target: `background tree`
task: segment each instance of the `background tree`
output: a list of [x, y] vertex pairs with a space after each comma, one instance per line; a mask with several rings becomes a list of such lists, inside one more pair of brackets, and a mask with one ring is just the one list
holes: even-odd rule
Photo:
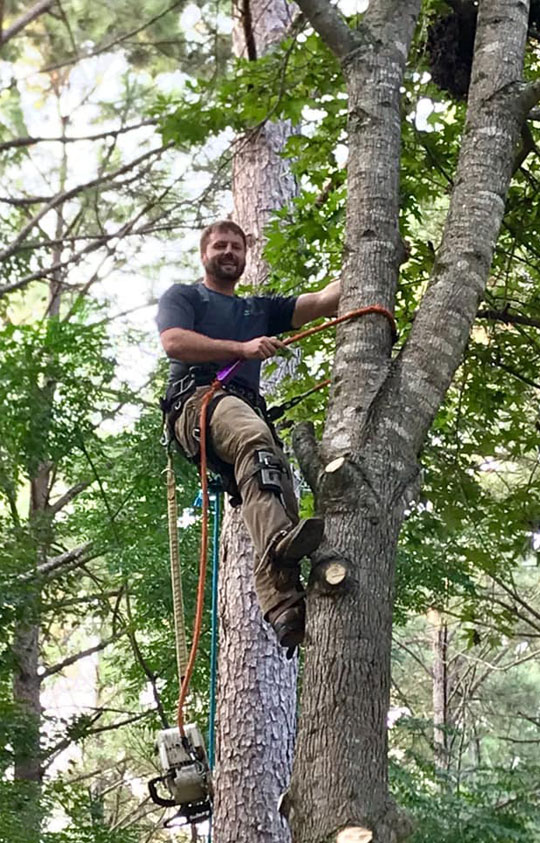
[[[296, 660], [287, 661], [271, 629], [262, 619], [253, 584], [254, 550], [239, 511], [228, 508], [221, 539], [220, 584], [219, 594], [220, 624], [217, 749], [215, 786], [216, 802], [213, 827], [216, 840], [233, 843], [255, 840], [276, 843], [290, 839], [288, 829], [278, 810], [278, 801], [290, 778], [296, 723]], [[266, 122], [237, 138], [232, 166], [233, 216], [251, 238], [243, 280], [257, 290], [265, 284], [269, 270], [263, 258], [264, 230], [273, 210], [286, 208], [296, 193], [296, 186], [287, 160], [281, 155], [292, 130], [290, 121]], [[243, 60], [252, 62], [272, 49], [282, 38], [291, 24], [291, 7], [284, 3], [246, 2], [235, 6], [236, 27], [232, 35], [236, 54]]]
[[[4, 272], [0, 291], [2, 311], [2, 438], [0, 470], [3, 558], [1, 703], [4, 735], [1, 834], [11, 840], [57, 838], [49, 823], [56, 813], [70, 826], [69, 839], [129, 840], [154, 834], [163, 813], [133, 797], [130, 782], [136, 777], [141, 788], [154, 769], [152, 732], [168, 724], [166, 712], [173, 711], [176, 681], [170, 655], [173, 639], [162, 478], [156, 467], [163, 464], [153, 390], [148, 390], [142, 365], [138, 377], [126, 383], [124, 358], [140, 357], [142, 334], [133, 326], [116, 328], [128, 313], [152, 302], [153, 284], [160, 272], [156, 233], [181, 226], [184, 212], [204, 210], [184, 187], [181, 156], [168, 157], [147, 112], [154, 99], [156, 77], [179, 66], [202, 68], [208, 54], [205, 42], [188, 47], [179, 29], [180, 4], [143, 3], [110, 10], [53, 3], [14, 28], [7, 14], [25, 13], [20, 3], [5, 8], [3, 77], [8, 83], [2, 94], [2, 219], [0, 232]], [[66, 717], [61, 710], [71, 686], [63, 677], [77, 672], [80, 690]], [[195, 498], [196, 482], [189, 471], [182, 481], [184, 507]], [[195, 527], [183, 531], [182, 548], [189, 558], [195, 550]], [[206, 33], [219, 67], [221, 44], [218, 32]], [[70, 775], [55, 777], [71, 751]], [[130, 411], [139, 415], [136, 427], [124, 433]], [[153, 567], [153, 586], [145, 581]]]
[[[415, 601], [418, 607], [434, 599], [443, 604], [445, 594], [462, 591], [463, 601], [459, 615], [469, 624], [463, 631], [474, 644], [476, 620], [482, 624], [487, 603], [480, 599], [482, 573], [508, 577], [513, 566], [522, 564], [524, 548], [530, 547], [537, 508], [536, 487], [532, 482], [536, 468], [534, 419], [526, 408], [533, 399], [535, 362], [528, 358], [535, 333], [521, 333], [508, 326], [536, 327], [534, 295], [531, 295], [536, 279], [535, 265], [529, 258], [536, 248], [535, 227], [528, 212], [522, 216], [530, 189], [535, 182], [536, 159], [523, 168], [527, 150], [523, 143], [517, 161], [511, 153], [512, 143], [506, 145], [506, 177], [515, 168], [515, 194], [509, 194], [508, 211], [486, 296], [492, 306], [478, 311], [479, 325], [468, 344], [464, 365], [459, 370], [455, 388], [449, 392], [423, 450], [425, 468], [424, 499], [411, 509], [402, 535], [398, 584], [400, 601]], [[371, 413], [371, 389], [374, 396], [387, 369], [388, 377], [378, 396], [401, 417], [401, 400], [388, 385], [397, 383], [414, 340], [407, 343], [411, 318], [425, 290], [436, 258], [435, 270], [442, 273], [443, 263], [432, 244], [438, 239], [452, 181], [465, 112], [462, 102], [444, 101], [430, 76], [423, 77], [427, 57], [432, 68], [433, 51], [428, 52], [429, 39], [433, 38], [432, 22], [449, 15], [445, 3], [423, 4], [421, 26], [418, 29], [405, 74], [392, 62], [397, 58], [377, 51], [367, 57], [378, 66], [372, 66], [373, 80], [387, 79], [389, 66], [394, 68], [393, 111], [385, 98], [386, 90], [363, 78], [361, 83], [352, 79], [351, 63], [347, 63], [347, 81], [350, 88], [358, 83], [363, 99], [359, 108], [349, 102], [350, 128], [362, 130], [363, 153], [374, 156], [377, 149], [381, 158], [354, 159], [359, 145], [349, 131], [348, 207], [357, 209], [351, 197], [351, 171], [355, 174], [354, 188], [366, 178], [376, 199], [377, 223], [370, 216], [370, 204], [360, 206], [366, 217], [364, 238], [361, 231], [354, 241], [348, 240], [345, 251], [351, 267], [359, 252], [365, 257], [362, 265], [355, 264], [351, 289], [359, 296], [357, 303], [371, 303], [375, 294], [384, 304], [386, 295], [394, 301], [394, 289], [381, 281], [375, 270], [382, 248], [378, 232], [382, 229], [394, 244], [384, 254], [404, 256], [397, 230], [397, 169], [401, 134], [405, 153], [401, 180], [401, 223], [404, 233], [414, 239], [411, 263], [403, 268], [401, 286], [395, 291], [395, 303], [404, 327], [401, 349], [394, 363], [383, 367], [384, 371], [361, 379], [350, 364], [354, 354], [346, 358], [349, 394], [354, 406], [358, 395], [364, 409]], [[341, 240], [345, 190], [343, 189], [343, 172], [333, 153], [345, 136], [344, 106], [341, 94], [339, 66], [312, 40], [303, 37], [297, 45], [288, 43], [256, 68], [239, 67], [235, 89], [225, 83], [211, 104], [204, 104], [202, 124], [207, 132], [223, 128], [225, 104], [234, 111], [233, 125], [293, 114], [297, 120], [308, 102], [320, 106], [319, 127], [312, 138], [307, 131], [290, 141], [286, 151], [296, 157], [295, 172], [301, 171], [306, 187], [293, 212], [285, 211], [272, 224], [267, 253], [274, 260], [275, 277], [285, 286], [287, 273], [297, 278], [336, 266], [343, 240]], [[407, 31], [396, 9], [374, 3], [364, 17], [351, 20], [352, 35], [337, 22], [331, 46], [344, 54], [360, 37], [369, 40], [375, 30], [378, 45], [399, 32], [399, 45]], [[315, 726], [321, 720], [321, 695], [319, 678], [327, 661], [320, 655], [305, 687], [317, 688], [317, 711], [309, 711], [305, 729], [336, 740], [332, 757], [341, 759], [335, 766], [347, 781], [362, 781], [342, 762], [344, 729], [326, 730]], [[350, 722], [374, 725], [369, 717], [377, 717], [382, 744], [374, 755], [384, 760], [386, 705], [379, 705], [381, 696], [365, 695], [366, 710], [357, 716], [347, 704], [354, 707], [359, 697], [351, 692], [340, 695], [346, 701], [337, 708]], [[367, 605], [362, 604], [362, 612], [375, 614], [377, 622], [382, 610], [372, 594], [374, 587], [377, 594], [385, 593], [391, 606], [392, 564], [385, 572], [362, 573]], [[381, 688], [377, 672], [384, 659], [363, 626], [347, 622], [347, 650], [352, 663], [357, 654], [353, 646], [361, 630], [362, 649], [370, 642], [374, 655], [368, 662], [376, 672], [368, 675]], [[327, 423], [327, 441], [330, 452], [338, 444], [346, 450], [356, 426], [349, 421], [341, 403], [333, 421]], [[330, 640], [336, 630], [323, 609], [333, 604], [319, 594], [319, 611], [325, 616], [321, 626], [314, 626], [316, 640], [333, 654], [335, 645]], [[349, 477], [346, 488], [356, 489], [348, 505], [356, 512], [359, 500], [377, 510], [385, 500], [378, 485], [372, 483], [377, 500], [371, 502], [369, 488], [364, 499]], [[433, 113], [431, 134], [419, 132], [416, 123], [425, 95]], [[401, 472], [404, 467], [378, 443], [374, 453], [381, 458], [380, 470]], [[522, 487], [516, 476], [505, 492], [509, 462], [523, 460], [527, 479]], [[188, 119], [189, 107], [181, 106], [167, 118], [168, 131], [172, 133]], [[469, 122], [465, 134], [468, 140], [478, 127], [474, 128], [473, 108], [479, 109], [479, 97], [469, 98]], [[354, 519], [347, 521], [347, 538], [358, 552], [357, 537], [362, 534]], [[526, 53], [526, 72], [533, 74], [537, 61], [533, 40]], [[370, 414], [364, 435], [375, 436], [373, 424], [384, 424], [373, 402], [373, 422]], [[371, 438], [362, 443], [360, 467], [367, 472]], [[468, 181], [460, 173], [456, 181], [462, 189], [480, 176], [474, 167]], [[324, 687], [328, 691], [328, 711], [334, 711], [332, 673]], [[322, 746], [309, 743], [309, 757], [327, 758]], [[326, 461], [305, 467], [307, 476], [313, 481]], [[460, 215], [450, 217], [447, 231], [465, 223], [460, 205]], [[515, 147], [520, 147], [521, 116], [513, 122]], [[394, 503], [403, 511], [407, 504], [406, 483]], [[430, 370], [430, 384], [445, 358], [432, 354], [434, 372]], [[497, 475], [497, 484], [483, 483], [488, 464]], [[346, 743], [351, 749], [353, 769], [361, 756], [354, 741]], [[330, 659], [332, 669], [350, 678], [354, 672], [341, 671], [341, 660]], [[445, 285], [432, 283], [423, 306]], [[375, 528], [379, 517], [375, 511], [361, 529]], [[361, 334], [371, 329], [353, 324], [343, 331]], [[384, 537], [378, 545], [378, 554], [391, 532], [379, 519]], [[327, 769], [321, 770], [320, 791], [327, 793]], [[317, 811], [308, 800], [308, 824], [316, 821]], [[405, 88], [401, 102], [405, 121], [397, 108], [399, 84]], [[388, 258], [387, 278], [396, 277], [396, 265]], [[303, 770], [301, 788], [311, 787], [312, 779]], [[335, 506], [342, 507], [341, 486], [336, 489]], [[356, 56], [365, 71], [364, 56], [359, 46]], [[507, 354], [518, 355], [521, 363], [512, 365]], [[422, 421], [410, 410], [411, 426]], [[432, 314], [426, 319], [432, 330], [437, 323]], [[411, 463], [410, 480], [413, 487], [416, 470]], [[462, 346], [453, 361], [457, 365], [465, 348]], [[362, 277], [362, 295], [354, 285]], [[301, 372], [312, 377], [313, 372], [308, 365]], [[307, 451], [311, 456], [315, 443], [310, 439]], [[417, 338], [417, 315], [411, 337]], [[317, 801], [322, 813], [328, 800]], [[324, 483], [336, 479], [321, 473]], [[340, 798], [348, 787], [336, 788]], [[491, 225], [497, 217], [487, 213]], [[369, 551], [367, 559], [380, 559]], [[381, 103], [368, 99], [380, 95]], [[379, 784], [386, 779], [382, 768]], [[338, 631], [343, 623], [337, 614]], [[521, 224], [511, 219], [517, 213]]]

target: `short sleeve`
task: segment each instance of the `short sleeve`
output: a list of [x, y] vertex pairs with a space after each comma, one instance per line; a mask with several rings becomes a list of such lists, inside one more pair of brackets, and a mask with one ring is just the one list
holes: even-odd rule
[[292, 320], [297, 298], [296, 296], [285, 297], [279, 296], [269, 296], [267, 297], [260, 297], [267, 311], [268, 317], [268, 334], [272, 336], [292, 330]]
[[158, 309], [156, 320], [159, 333], [171, 328], [180, 328], [189, 330], [193, 330], [195, 319], [194, 307], [189, 295], [186, 291], [184, 285], [175, 284], [166, 291], [159, 300]]

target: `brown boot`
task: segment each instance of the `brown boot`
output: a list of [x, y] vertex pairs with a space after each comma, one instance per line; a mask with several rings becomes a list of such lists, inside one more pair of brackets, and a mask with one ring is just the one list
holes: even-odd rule
[[294, 654], [296, 649], [304, 641], [305, 627], [305, 600], [302, 600], [294, 605], [277, 612], [276, 616], [270, 621], [280, 645], [287, 648], [286, 659], [291, 659]]
[[302, 520], [288, 531], [277, 542], [273, 550], [272, 556], [274, 564], [278, 567], [296, 566], [303, 557], [308, 556], [316, 550], [322, 541], [324, 530], [324, 521], [319, 518], [308, 518]]

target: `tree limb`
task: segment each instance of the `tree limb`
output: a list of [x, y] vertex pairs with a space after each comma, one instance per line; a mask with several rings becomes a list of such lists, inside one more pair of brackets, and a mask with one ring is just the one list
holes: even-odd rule
[[49, 577], [59, 569], [62, 569], [62, 573], [82, 565], [90, 559], [89, 552], [93, 545], [93, 543], [89, 541], [82, 545], [50, 559], [46, 562], [31, 571], [20, 575], [17, 579], [20, 582], [31, 582], [41, 577]]
[[[69, 736], [64, 738], [46, 751], [45, 757], [48, 761], [47, 767], [54, 760], [52, 756], [56, 756], [78, 740], [83, 738], [85, 739], [104, 732], [111, 731], [141, 720], [154, 713], [151, 709], [142, 712], [120, 721], [104, 726], [96, 727], [95, 729], [91, 728], [81, 734], [80, 737], [73, 737]], [[96, 722], [103, 714], [105, 710], [100, 710], [90, 722]]]
[[292, 437], [293, 449], [297, 458], [302, 474], [316, 496], [319, 484], [319, 477], [323, 467], [319, 455], [318, 444], [314, 432], [314, 425], [310, 422], [302, 422], [294, 426]]
[[68, 60], [41, 68], [38, 73], [48, 73], [73, 64], [81, 60], [91, 58], [100, 55], [142, 31], [150, 26], [184, 3], [184, 0], [176, 0], [171, 5], [156, 15], [135, 28], [124, 34], [105, 43], [105, 44], [90, 52], [77, 55]]
[[52, 666], [47, 668], [39, 675], [40, 682], [61, 671], [67, 667], [93, 654], [101, 651], [127, 633], [124, 629], [123, 631], [103, 641], [96, 645], [71, 656]]
[[540, 390], [540, 383], [536, 382], [519, 372], [505, 364], [498, 359], [494, 361], [496, 366], [514, 377], [527, 385], [539, 390]]
[[502, 310], [487, 309], [479, 310], [477, 314], [477, 319], [484, 319], [492, 321], [500, 321], [506, 324], [511, 324], [522, 325], [535, 328], [540, 329], [540, 320], [529, 317], [522, 316], [518, 314], [511, 313], [506, 308]]
[[521, 167], [531, 152], [539, 153], [539, 151], [530, 128], [526, 122], [524, 122], [521, 135], [522, 139], [522, 142], [515, 159], [513, 169], [513, 175]]
[[361, 43], [359, 39], [344, 20], [339, 12], [326, 0], [297, 0], [297, 4], [318, 34], [337, 57], [341, 61]]
[[48, 506], [47, 511], [50, 515], [54, 516], [73, 500], [94, 481], [89, 480], [87, 481], [82, 481], [72, 487], [56, 500], [54, 504]]
[[0, 142], [0, 152], [15, 148], [24, 148], [41, 143], [60, 143], [64, 144], [73, 143], [84, 141], [93, 141], [113, 137], [148, 126], [155, 126], [158, 120], [152, 119], [148, 119], [135, 124], [123, 127], [119, 129], [107, 131], [92, 135], [75, 137], [68, 136], [50, 137], [31, 136], [15, 138], [9, 141]]
[[161, 699], [157, 685], [157, 676], [150, 668], [143, 655], [135, 635], [135, 626], [131, 609], [131, 602], [129, 592], [126, 584], [125, 590], [126, 608], [129, 624], [128, 631], [128, 635], [134, 655], [150, 683], [157, 711], [164, 729], [169, 728], [169, 722], [162, 704]]
[[496, 574], [490, 573], [490, 577], [514, 600], [522, 606], [527, 611], [540, 622], [540, 612], [532, 606], [519, 595], [515, 589], [511, 588], [499, 577]]
[[391, 405], [395, 416], [397, 400], [404, 409], [399, 431], [386, 432], [394, 438], [394, 447], [403, 447], [405, 453], [418, 453], [430, 424], [460, 362], [487, 282], [495, 245], [501, 225], [515, 154], [527, 108], [522, 91], [523, 59], [527, 35], [527, 20], [522, 4], [510, 4], [502, 0], [483, 0], [479, 7], [475, 57], [470, 88], [466, 123], [452, 198], [441, 245], [433, 270], [431, 282], [420, 304], [410, 335], [398, 360], [395, 378], [385, 397], [384, 419], [389, 418]]
[[38, 2], [15, 20], [13, 24], [0, 34], [0, 45], [1, 47], [28, 25], [50, 9], [56, 2], [56, 0], [38, 0]]
[[[522, 94], [522, 99], [523, 105], [527, 112], [530, 112], [540, 101], [540, 80], [536, 80], [526, 85]], [[529, 118], [530, 120], [530, 113]]]
[[60, 609], [64, 610], [68, 607], [94, 603], [106, 604], [110, 608], [108, 601], [118, 597], [121, 592], [119, 589], [106, 592], [96, 592], [77, 597], [61, 599], [50, 604], [56, 609]]
[[111, 173], [99, 177], [60, 193], [55, 196], [23, 227], [13, 242], [0, 253], [0, 260], [4, 260], [14, 254], [19, 246], [25, 239], [27, 235], [47, 213], [82, 192], [112, 180], [134, 168], [151, 157], [159, 155], [172, 146], [172, 142], [155, 149], [149, 150]]
[[[73, 254], [67, 260], [54, 262], [51, 266], [40, 269], [27, 275], [15, 282], [0, 287], [0, 299], [9, 293], [23, 288], [35, 280], [44, 281], [52, 274], [71, 265], [78, 263], [84, 256], [106, 245], [112, 240], [120, 240], [128, 236], [133, 236], [150, 233], [155, 230], [155, 220], [145, 222], [137, 228], [134, 227], [139, 219], [146, 213], [154, 208], [172, 189], [174, 185], [169, 185], [158, 197], [151, 200], [133, 217], [114, 232], [97, 237], [84, 247]], [[97, 280], [96, 272], [85, 286], [61, 282], [66, 288], [87, 290], [90, 284]], [[157, 219], [165, 219], [173, 213], [174, 207], [161, 214]], [[29, 248], [26, 244], [21, 248]], [[45, 242], [42, 246], [48, 246]]]

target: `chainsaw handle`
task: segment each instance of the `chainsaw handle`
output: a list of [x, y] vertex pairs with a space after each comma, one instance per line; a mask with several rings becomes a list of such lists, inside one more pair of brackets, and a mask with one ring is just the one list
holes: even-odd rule
[[163, 797], [158, 794], [156, 784], [164, 781], [166, 777], [162, 776], [153, 779], [148, 782], [148, 787], [151, 799], [156, 804], [163, 807], [173, 807], [177, 804], [174, 799], [166, 798]]

